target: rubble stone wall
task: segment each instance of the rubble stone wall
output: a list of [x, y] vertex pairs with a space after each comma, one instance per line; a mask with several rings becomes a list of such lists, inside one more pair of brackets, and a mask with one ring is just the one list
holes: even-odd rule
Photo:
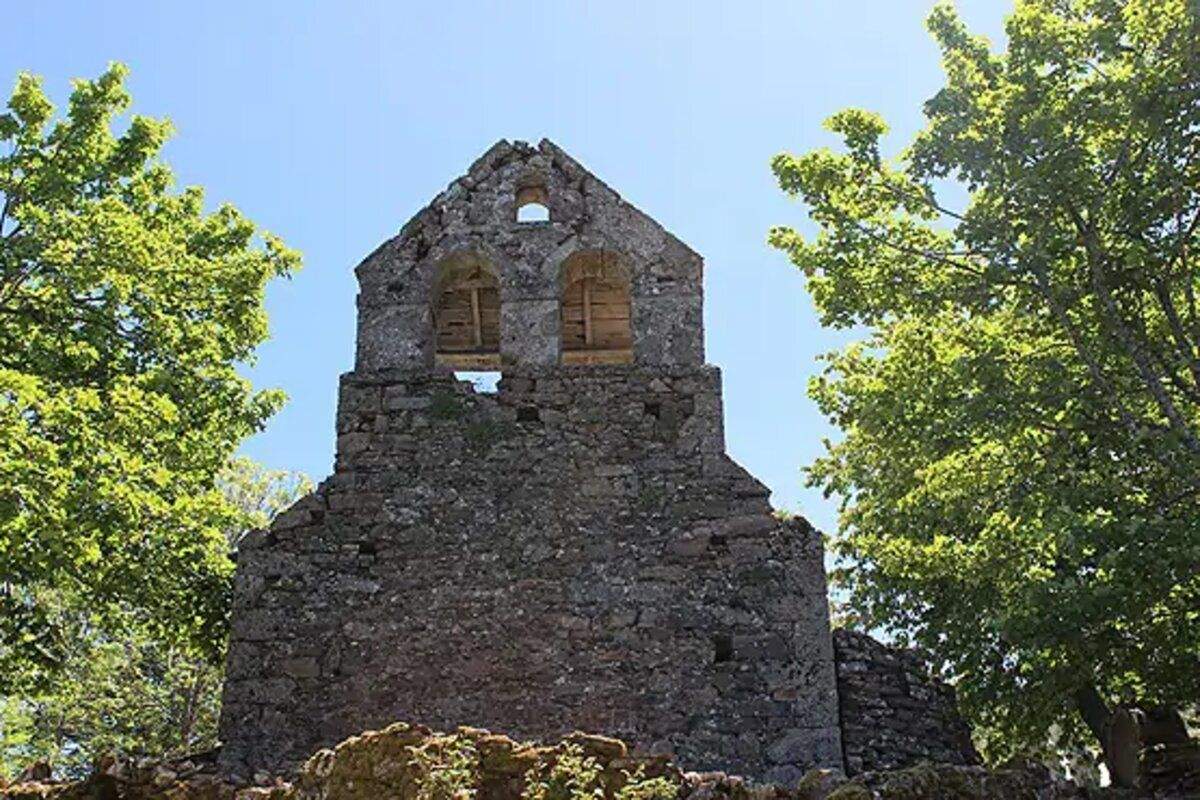
[[291, 769], [312, 751], [365, 728], [416, 718], [444, 728], [467, 724], [507, 730], [521, 737], [551, 737], [579, 728], [623, 737], [643, 750], [674, 753], [685, 767], [730, 770], [758, 779], [794, 780], [809, 766], [841, 766], [835, 683], [820, 535], [802, 520], [780, 521], [771, 512], [766, 488], [724, 455], [719, 371], [711, 366], [530, 367], [505, 371], [497, 395], [479, 394], [447, 372], [426, 369], [363, 371], [343, 375], [340, 389], [336, 472], [318, 490], [243, 543], [239, 557], [222, 725], [223, 759], [232, 768]]
[[969, 728], [957, 712], [954, 689], [931, 676], [928, 665], [917, 652], [883, 645], [867, 635], [837, 628], [833, 633], [845, 766], [848, 775], [910, 767], [922, 761], [954, 765], [974, 765], [982, 763], [971, 741]]
[[[520, 142], [498, 142], [401, 229], [399, 234], [376, 249], [355, 269], [359, 283], [356, 369], [432, 366], [434, 357], [432, 304], [440, 268], [450, 260], [467, 254], [487, 261], [500, 279], [500, 356], [503, 364], [554, 365], [560, 361], [560, 309], [564, 264], [575, 253], [601, 251], [611, 255], [629, 275], [634, 359], [637, 364], [703, 364], [703, 258], [545, 139], [536, 147]], [[519, 188], [534, 185], [546, 189], [550, 220], [543, 222], [519, 222], [515, 203]]]
[[[735, 770], [756, 778], [794, 779], [808, 766], [841, 765], [836, 694], [820, 536], [805, 523], [774, 518], [766, 488], [725, 456], [719, 372], [703, 364], [702, 258], [554, 145], [501, 141], [358, 266], [358, 346], [354, 371], [340, 381], [336, 473], [263, 532], [247, 538], [239, 554], [222, 724], [223, 758], [230, 767], [292, 768], [310, 751], [368, 727], [417, 718], [438, 726], [485, 725], [529, 737], [550, 737], [578, 728], [624, 736], [638, 747], [676, 754], [684, 764]], [[499, 394], [477, 394], [435, 364], [433, 306], [445, 276], [482, 260], [499, 284]], [[632, 366], [560, 366], [564, 285], [575, 255], [629, 278]], [[518, 221], [518, 196], [544, 197], [549, 221]]]
[[[259, 775], [252, 786], [244, 776], [226, 776], [206, 757], [170, 761], [102, 759], [88, 778], [72, 783], [26, 782], [0, 787], [3, 800], [334, 800], [372, 800], [470, 796], [485, 800], [527, 800], [532, 797], [630, 797], [650, 800], [962, 800], [1130, 800], [1130, 794], [1116, 790], [1088, 790], [1053, 778], [1049, 771], [1031, 764], [995, 770], [964, 766], [924, 765], [903, 771], [863, 774], [849, 781], [834, 770], [815, 770], [785, 785], [752, 785], [741, 777], [718, 772], [684, 772], [664, 756], [636, 756], [618, 739], [577, 733], [536, 747], [487, 730], [464, 728], [445, 735], [419, 725], [396, 723], [383, 730], [364, 732], [312, 755], [294, 776]], [[1177, 786], [1154, 798], [1196, 798], [1188, 786]]]

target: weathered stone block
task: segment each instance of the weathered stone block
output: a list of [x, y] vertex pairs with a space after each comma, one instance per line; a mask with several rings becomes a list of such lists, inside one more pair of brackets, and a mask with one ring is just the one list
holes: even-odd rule
[[285, 674], [295, 678], [308, 678], [320, 676], [320, 667], [316, 658], [312, 657], [298, 657], [284, 660], [280, 665], [280, 670]]

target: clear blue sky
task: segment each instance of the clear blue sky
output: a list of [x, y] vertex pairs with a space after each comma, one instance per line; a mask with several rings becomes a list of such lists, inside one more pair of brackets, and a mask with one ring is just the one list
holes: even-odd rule
[[[767, 166], [779, 150], [798, 151], [833, 143], [820, 122], [841, 107], [862, 106], [885, 114], [899, 142], [921, 126], [920, 104], [941, 85], [936, 51], [923, 26], [932, 0], [672, 0], [348, 2], [289, 0], [95, 2], [40, 0], [7, 7], [0, 33], [0, 79], [8, 83], [22, 69], [40, 73], [55, 99], [64, 99], [70, 78], [97, 75], [111, 59], [128, 63], [137, 112], [172, 118], [179, 132], [165, 154], [183, 184], [204, 184], [212, 201], [230, 201], [305, 254], [305, 270], [269, 291], [272, 336], [251, 375], [259, 385], [285, 388], [290, 404], [244, 450], [270, 466], [300, 469], [319, 480], [331, 469], [337, 377], [352, 366], [355, 284], [351, 268], [498, 139], [554, 140], [622, 194], [706, 256], [707, 359], [724, 369], [727, 434], [730, 453], [773, 489], [775, 505], [800, 511], [828, 531], [837, 517], [834, 503], [803, 487], [801, 467], [821, 451], [821, 438], [834, 435], [806, 395], [806, 380], [820, 368], [815, 356], [846, 340], [818, 326], [798, 273], [764, 242], [771, 224], [806, 225], [802, 207], [780, 196]], [[1012, 0], [960, 0], [970, 26], [997, 39]]]

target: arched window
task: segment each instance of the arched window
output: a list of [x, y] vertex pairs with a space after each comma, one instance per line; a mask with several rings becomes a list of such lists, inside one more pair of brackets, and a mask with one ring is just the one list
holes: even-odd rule
[[631, 325], [630, 282], [628, 273], [614, 253], [596, 250], [577, 253], [567, 259], [563, 268], [563, 291], [561, 308], [562, 360], [564, 364], [620, 364], [633, 362]]
[[516, 196], [517, 222], [549, 222], [548, 194], [544, 186], [532, 185], [523, 188], [518, 191]]
[[474, 254], [459, 254], [448, 258], [441, 263], [435, 292], [434, 317], [436, 336], [435, 360], [437, 364], [465, 370], [489, 370], [499, 368], [500, 318], [499, 282], [495, 270], [487, 260]]

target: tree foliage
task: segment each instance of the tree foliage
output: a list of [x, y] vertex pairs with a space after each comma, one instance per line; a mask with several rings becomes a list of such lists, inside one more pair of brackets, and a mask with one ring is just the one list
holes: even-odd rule
[[270, 470], [242, 455], [231, 459], [217, 479], [217, 484], [223, 496], [237, 512], [236, 524], [225, 531], [229, 547], [236, 550], [242, 536], [251, 531], [266, 528], [277, 514], [285, 510], [302, 497], [315, 489], [311, 479], [303, 473], [286, 470]]
[[[50, 762], [58, 776], [80, 777], [104, 753], [172, 758], [215, 747], [223, 677], [223, 666], [206, 651], [185, 641], [156, 639], [142, 618], [132, 612], [118, 624], [101, 629], [81, 624], [72, 633], [61, 677], [47, 690], [0, 697], [0, 778], [11, 778], [36, 761]], [[234, 511], [235, 526], [227, 531], [228, 540], [235, 543], [243, 533], [266, 526], [274, 516], [313, 488], [304, 474], [267, 469], [243, 457], [235, 458], [224, 468], [217, 482]]]
[[268, 333], [262, 298], [267, 281], [297, 269], [299, 257], [226, 204], [206, 213], [203, 191], [194, 187], [173, 193], [171, 172], [157, 157], [172, 128], [168, 122], [135, 115], [115, 131], [129, 103], [123, 66], [114, 65], [94, 81], [76, 81], [65, 114], [58, 119], [37, 78], [22, 73], [0, 120], [0, 499], [0, 690], [47, 679], [68, 664], [80, 620], [100, 629], [133, 616], [153, 627], [156, 642], [176, 637], [215, 654], [223, 638], [225, 589], [230, 569], [223, 532], [236, 525], [237, 513], [222, 497], [214, 478], [243, 438], [258, 429], [283, 401], [279, 391], [256, 392], [237, 371]]
[[[1079, 740], [1081, 712], [1116, 703], [1187, 705], [1200, 697], [1200, 257], [1200, 13], [1194, 0], [1019, 0], [1006, 25], [1008, 49], [1000, 54], [968, 32], [951, 5], [936, 6], [928, 24], [942, 52], [946, 84], [925, 106], [926, 126], [895, 161], [882, 156], [883, 120], [867, 111], [846, 110], [828, 120], [845, 149], [776, 156], [772, 167], [784, 192], [803, 198], [819, 231], [812, 238], [781, 226], [769, 236], [804, 272], [824, 325], [867, 328], [867, 338], [833, 355], [809, 392], [844, 434], [809, 470], [810, 482], [842, 497], [839, 579], [863, 625], [889, 628], [940, 655], [997, 757], [1043, 741], [1056, 721], [1067, 739]], [[960, 209], [945, 198], [966, 196]]]
[[131, 622], [122, 626], [120, 636], [77, 636], [66, 660], [66, 677], [55, 682], [52, 691], [0, 697], [0, 777], [12, 778], [28, 765], [42, 761], [52, 764], [57, 777], [82, 777], [99, 756], [107, 753], [172, 757], [207, 750], [215, 746], [223, 670], [200, 652], [146, 636], [145, 629]]

